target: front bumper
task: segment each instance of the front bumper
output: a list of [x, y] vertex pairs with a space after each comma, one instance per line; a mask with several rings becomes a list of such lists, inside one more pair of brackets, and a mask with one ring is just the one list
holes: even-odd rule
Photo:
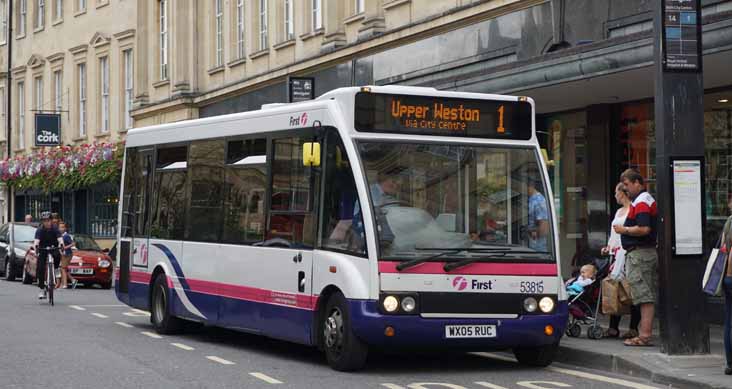
[[[384, 315], [379, 312], [377, 302], [372, 300], [349, 300], [352, 327], [355, 335], [370, 346], [381, 348], [391, 347], [429, 349], [459, 349], [477, 351], [501, 350], [518, 347], [536, 347], [558, 343], [564, 332], [567, 322], [568, 310], [567, 301], [559, 301], [553, 314], [541, 315], [528, 315], [513, 319], [442, 319], [423, 318], [418, 315]], [[489, 324], [496, 325], [496, 338], [449, 339], [445, 335], [445, 325], [478, 325]], [[384, 335], [387, 325], [395, 329], [395, 335], [391, 337]], [[553, 335], [547, 336], [544, 331], [546, 325], [552, 325], [554, 329]]]
[[75, 279], [82, 283], [86, 282], [107, 283], [111, 282], [114, 271], [111, 267], [104, 269], [96, 267], [92, 268], [93, 270], [93, 274], [73, 274], [71, 270], [78, 269], [89, 269], [90, 267], [69, 266], [68, 269], [71, 276]]

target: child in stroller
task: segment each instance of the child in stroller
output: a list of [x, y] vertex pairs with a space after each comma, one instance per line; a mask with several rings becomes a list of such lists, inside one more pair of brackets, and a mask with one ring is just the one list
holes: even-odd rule
[[609, 259], [605, 259], [595, 258], [592, 264], [587, 264], [582, 267], [582, 273], [578, 276], [572, 278], [565, 283], [567, 289], [569, 300], [569, 319], [566, 334], [571, 337], [580, 337], [582, 329], [581, 325], [590, 325], [587, 331], [588, 338], [595, 339], [601, 339], [603, 331], [598, 322], [598, 317], [601, 299], [601, 281], [607, 276], [610, 262]]

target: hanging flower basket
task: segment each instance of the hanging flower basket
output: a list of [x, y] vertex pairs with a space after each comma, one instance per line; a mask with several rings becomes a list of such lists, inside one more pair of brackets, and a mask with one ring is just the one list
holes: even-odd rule
[[99, 183], [115, 181], [120, 177], [124, 148], [123, 143], [114, 144], [108, 143], [93, 143], [74, 147], [64, 146], [36, 151], [29, 155], [0, 160], [0, 181], [17, 190], [37, 189], [46, 193], [70, 191], [88, 187]]

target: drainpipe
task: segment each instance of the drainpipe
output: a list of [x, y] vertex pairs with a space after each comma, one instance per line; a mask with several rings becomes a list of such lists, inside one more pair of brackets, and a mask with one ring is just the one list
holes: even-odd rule
[[[12, 151], [12, 133], [11, 126], [12, 122], [11, 115], [11, 109], [12, 95], [11, 91], [12, 87], [12, 59], [13, 31], [12, 25], [13, 17], [13, 1], [8, 1], [8, 20], [6, 42], [7, 40], [7, 65], [6, 88], [6, 134], [7, 158], [10, 158]], [[7, 190], [7, 221], [10, 222], [14, 219], [12, 217], [13, 207], [13, 195], [12, 190], [8, 185]]]

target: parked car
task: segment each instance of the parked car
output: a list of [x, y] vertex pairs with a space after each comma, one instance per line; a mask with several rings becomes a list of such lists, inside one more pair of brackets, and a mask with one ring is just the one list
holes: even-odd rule
[[[26, 254], [33, 242], [37, 225], [33, 223], [9, 223], [0, 227], [0, 273], [7, 281], [13, 281], [17, 277], [22, 277], [22, 271]], [[11, 245], [15, 250], [12, 254], [10, 249]], [[12, 242], [10, 238], [14, 238]]]
[[[75, 245], [71, 261], [69, 265], [69, 273], [80, 283], [87, 285], [98, 284], [105, 289], [110, 289], [112, 285], [114, 267], [114, 263], [108, 255], [108, 250], [101, 249], [91, 236], [79, 234], [73, 235]], [[31, 250], [26, 256], [24, 278], [24, 283], [32, 283], [35, 278], [35, 272], [37, 261], [37, 256], [35, 252]]]

